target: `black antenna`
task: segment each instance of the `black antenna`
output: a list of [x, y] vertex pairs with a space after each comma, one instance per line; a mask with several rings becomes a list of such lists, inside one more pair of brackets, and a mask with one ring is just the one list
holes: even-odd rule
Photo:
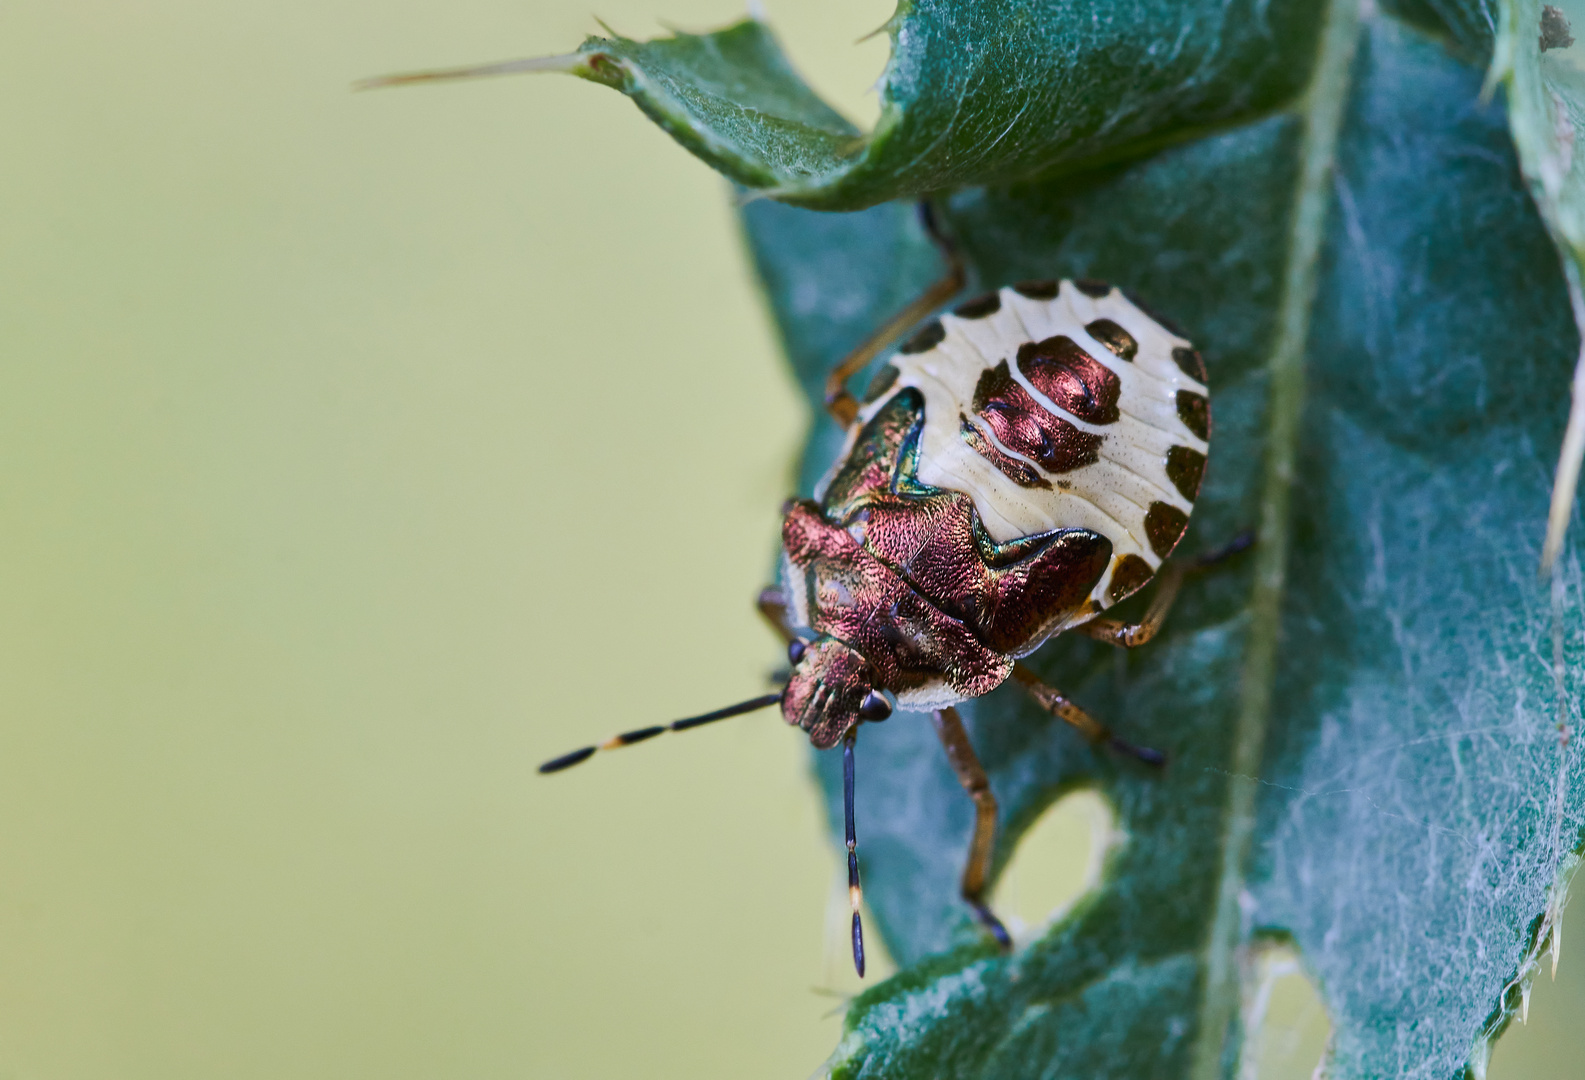
[[682, 731], [777, 704], [781, 701], [781, 692], [765, 695], [704, 714], [663, 725], [658, 725], [618, 734], [598, 744], [581, 748], [548, 761], [537, 767], [541, 774], [555, 773], [583, 762], [600, 750], [611, 750], [639, 743], [669, 731]]
[[865, 973], [865, 960], [860, 906], [862, 901], [862, 893], [856, 849], [856, 840], [854, 806], [854, 748], [857, 732], [851, 728], [844, 739], [843, 750], [845, 829], [848, 863], [849, 896], [852, 913], [852, 951], [856, 973], [862, 978]]

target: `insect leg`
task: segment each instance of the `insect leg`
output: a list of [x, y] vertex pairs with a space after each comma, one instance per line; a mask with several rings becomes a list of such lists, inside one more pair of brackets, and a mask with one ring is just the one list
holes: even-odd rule
[[1102, 744], [1151, 765], [1162, 765], [1166, 758], [1160, 751], [1132, 744], [1115, 735], [1104, 725], [1058, 690], [1045, 683], [1029, 668], [1021, 662], [1015, 662], [1012, 676], [1034, 699], [1046, 711], [1073, 726], [1092, 743]]
[[757, 599], [757, 607], [761, 614], [786, 643], [790, 643], [797, 638], [791, 627], [788, 614], [789, 606], [785, 595], [779, 587], [771, 586], [762, 590]]
[[1180, 589], [1186, 570], [1184, 564], [1168, 562], [1159, 573], [1157, 590], [1143, 618], [1136, 624], [1113, 619], [1094, 619], [1073, 629], [1094, 639], [1123, 648], [1135, 648], [1151, 640], [1160, 629]]
[[1003, 948], [1011, 948], [1011, 940], [1004, 926], [982, 899], [993, 848], [998, 804], [990, 788], [988, 778], [973, 748], [956, 709], [949, 707], [933, 713], [934, 724], [949, 761], [965, 791], [974, 801], [976, 812], [975, 828], [961, 882], [961, 895], [980, 923], [987, 928]]
[[917, 323], [947, 302], [963, 288], [966, 281], [966, 270], [955, 248], [940, 231], [930, 204], [926, 201], [919, 204], [922, 224], [948, 261], [948, 273], [875, 331], [828, 373], [825, 385], [824, 404], [835, 420], [845, 429], [851, 427], [858, 415], [859, 403], [846, 388], [846, 382]]
[[1192, 572], [1211, 568], [1230, 558], [1251, 548], [1255, 542], [1255, 530], [1246, 528], [1235, 535], [1233, 539], [1221, 548], [1198, 557], [1189, 565]]
[[1204, 571], [1249, 548], [1253, 542], [1253, 533], [1245, 530], [1223, 548], [1189, 562], [1168, 562], [1158, 576], [1157, 591], [1140, 623], [1130, 623], [1109, 619], [1095, 619], [1074, 629], [1099, 641], [1125, 648], [1135, 648], [1151, 640], [1160, 629], [1187, 575]]

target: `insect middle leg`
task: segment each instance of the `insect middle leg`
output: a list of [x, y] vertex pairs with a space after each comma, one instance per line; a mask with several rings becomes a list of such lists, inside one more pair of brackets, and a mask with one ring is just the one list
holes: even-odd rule
[[846, 388], [846, 382], [917, 323], [949, 300], [963, 288], [966, 280], [965, 268], [954, 246], [939, 229], [930, 202], [918, 203], [922, 224], [948, 262], [948, 273], [870, 335], [829, 372], [825, 383], [824, 404], [833, 417], [845, 430], [853, 425], [859, 412], [859, 402]]
[[993, 849], [996, 828], [997, 802], [990, 788], [988, 777], [975, 752], [956, 708], [949, 707], [933, 713], [934, 724], [949, 761], [961, 785], [974, 802], [976, 811], [975, 827], [961, 881], [960, 892], [980, 923], [986, 927], [1004, 949], [1011, 947], [1011, 938], [1001, 922], [982, 900]]
[[1166, 758], [1161, 752], [1150, 748], [1137, 746], [1124, 740], [1054, 687], [1049, 686], [1033, 671], [1021, 662], [1015, 662], [1012, 676], [1044, 710], [1074, 727], [1093, 744], [1104, 744], [1115, 750], [1152, 765], [1162, 765]]

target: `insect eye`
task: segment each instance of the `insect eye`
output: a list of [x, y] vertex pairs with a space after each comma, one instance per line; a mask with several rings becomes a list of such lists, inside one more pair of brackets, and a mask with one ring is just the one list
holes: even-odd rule
[[801, 640], [795, 639], [788, 644], [788, 657], [790, 664], [795, 665], [799, 663], [806, 653], [807, 647], [806, 643]]
[[885, 697], [875, 690], [870, 690], [861, 703], [858, 710], [858, 716], [865, 721], [876, 722], [884, 721], [892, 714], [892, 707]]

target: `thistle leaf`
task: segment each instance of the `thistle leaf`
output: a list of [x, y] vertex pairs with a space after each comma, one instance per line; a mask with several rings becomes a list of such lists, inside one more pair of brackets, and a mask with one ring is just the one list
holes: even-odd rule
[[[908, 199], [929, 195], [980, 289], [1038, 276], [1108, 279], [1179, 325], [1206, 353], [1217, 428], [1187, 547], [1207, 551], [1254, 525], [1255, 551], [1190, 583], [1160, 638], [1133, 654], [1062, 637], [1031, 658], [1040, 673], [1133, 740], [1168, 752], [1161, 774], [1089, 746], [1007, 686], [963, 710], [1002, 809], [996, 867], [1004, 867], [1028, 827], [1061, 793], [1086, 785], [1110, 800], [1125, 835], [1096, 891], [1036, 940], [1004, 956], [976, 926], [955, 893], [973, 816], [923, 717], [903, 715], [863, 731], [858, 805], [867, 896], [883, 939], [904, 970], [855, 1000], [829, 1070], [836, 1077], [1226, 1077], [1240, 1059], [1243, 966], [1261, 940], [1289, 941], [1319, 989], [1333, 1026], [1329, 1077], [1477, 1075], [1547, 951], [1585, 824], [1585, 740], [1577, 737], [1584, 642], [1579, 539], [1560, 539], [1550, 579], [1538, 579], [1554, 460], [1565, 433], [1585, 211], [1572, 144], [1581, 79], [1540, 41], [1539, 7], [1445, 2], [1002, 4], [980, 2], [906, 4], [895, 19], [880, 125], [861, 136], [798, 82], [760, 24], [645, 44], [592, 39], [580, 52], [593, 76], [624, 90], [683, 144], [761, 198], [741, 209], [751, 250], [790, 358], [815, 407], [824, 370], [942, 272]], [[822, 418], [813, 429], [801, 481], [807, 491], [836, 453], [835, 428]], [[841, 822], [836, 762], [819, 760], [835, 831]]]

